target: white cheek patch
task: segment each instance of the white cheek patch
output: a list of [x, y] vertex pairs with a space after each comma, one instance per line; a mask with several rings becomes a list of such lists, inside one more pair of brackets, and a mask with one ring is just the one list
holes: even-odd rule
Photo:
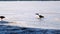
[[36, 14], [36, 18], [39, 18], [38, 14], [37, 16]]

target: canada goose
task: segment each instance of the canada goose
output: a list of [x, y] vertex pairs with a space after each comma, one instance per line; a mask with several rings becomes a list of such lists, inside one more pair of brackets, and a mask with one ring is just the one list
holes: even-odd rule
[[5, 17], [4, 16], [0, 16], [2, 22], [3, 17], [4, 19]]
[[44, 16], [40, 15], [39, 14], [40, 13], [37, 13], [35, 14], [39, 16], [39, 18], [44, 18]]

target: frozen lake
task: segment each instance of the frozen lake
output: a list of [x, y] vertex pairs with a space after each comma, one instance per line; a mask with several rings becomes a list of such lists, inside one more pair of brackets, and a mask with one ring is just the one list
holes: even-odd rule
[[[20, 26], [23, 27], [38, 28], [51, 29], [60, 29], [60, 1], [0, 1], [0, 15], [6, 16], [7, 17], [3, 20], [13, 22], [15, 23], [10, 23], [4, 25]], [[38, 13], [44, 16], [46, 18], [41, 19], [41, 20], [36, 17], [35, 13]]]

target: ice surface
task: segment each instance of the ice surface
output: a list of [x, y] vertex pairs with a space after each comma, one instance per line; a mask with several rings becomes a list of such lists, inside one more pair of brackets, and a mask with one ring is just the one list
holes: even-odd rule
[[[15, 23], [10, 23], [4, 25], [7, 25], [18, 26], [25, 27], [38, 28], [51, 29], [60, 29], [60, 1], [0, 1], [0, 15], [2, 15], [6, 17], [4, 20], [6, 21], [13, 22]], [[36, 13], [38, 13], [44, 16], [46, 18], [40, 19], [38, 19], [35, 14]]]

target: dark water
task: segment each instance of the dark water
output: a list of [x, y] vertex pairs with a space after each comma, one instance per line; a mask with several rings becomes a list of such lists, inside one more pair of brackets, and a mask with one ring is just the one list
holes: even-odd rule
[[27, 28], [23, 27], [11, 26], [4, 25], [0, 25], [0, 34], [60, 34], [60, 30], [49, 29], [45, 29], [35, 28]]

